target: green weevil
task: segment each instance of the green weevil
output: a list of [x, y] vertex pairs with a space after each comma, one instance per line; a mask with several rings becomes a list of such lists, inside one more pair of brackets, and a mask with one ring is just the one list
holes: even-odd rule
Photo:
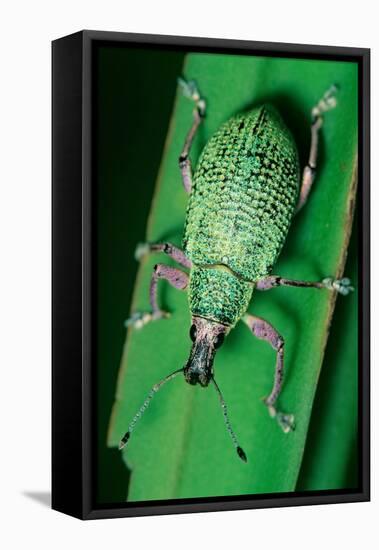
[[193, 176], [189, 154], [194, 137], [205, 115], [206, 103], [200, 94], [195, 81], [178, 80], [184, 94], [194, 102], [193, 121], [178, 161], [185, 190], [189, 195], [182, 250], [169, 243], [144, 243], [138, 246], [136, 252], [137, 259], [150, 252], [163, 252], [189, 270], [189, 274], [179, 269], [162, 264], [155, 264], [150, 287], [151, 313], [134, 313], [125, 324], [139, 328], [151, 321], [164, 318], [169, 315], [160, 308], [157, 301], [157, 281], [165, 278], [174, 288], [188, 291], [191, 316], [190, 336], [192, 343], [189, 359], [183, 368], [176, 370], [154, 385], [120, 441], [120, 450], [125, 446], [136, 424], [161, 386], [181, 373], [189, 384], [207, 387], [211, 381], [218, 393], [226, 426], [239, 457], [246, 462], [247, 458], [235, 435], [230, 423], [225, 402], [215, 378], [213, 364], [215, 352], [222, 344], [226, 336], [239, 320], [243, 320], [255, 336], [268, 342], [276, 352], [276, 365], [272, 392], [263, 400], [270, 414], [287, 434], [294, 428], [294, 416], [278, 410], [276, 404], [282, 388], [284, 373], [284, 339], [268, 322], [246, 312], [254, 290], [265, 291], [281, 285], [325, 289], [347, 295], [352, 289], [349, 278], [335, 279], [329, 276], [318, 283], [287, 279], [271, 274], [285, 241], [293, 216], [306, 202], [315, 177], [319, 133], [323, 120], [323, 113], [336, 106], [335, 85], [330, 88], [312, 110], [311, 137], [309, 159], [301, 181], [297, 148], [291, 134], [277, 111], [270, 104], [261, 105], [244, 114], [238, 114], [222, 125], [205, 145]]

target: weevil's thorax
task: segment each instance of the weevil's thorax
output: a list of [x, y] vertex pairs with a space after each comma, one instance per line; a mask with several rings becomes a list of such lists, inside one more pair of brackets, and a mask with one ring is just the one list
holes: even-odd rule
[[207, 319], [232, 327], [234, 326], [245, 312], [251, 299], [254, 286], [251, 282], [244, 281], [232, 273], [223, 265], [204, 267], [194, 266], [190, 273], [189, 292], [189, 304], [190, 310], [193, 316], [198, 316]]
[[291, 135], [277, 112], [271, 106], [265, 105], [232, 118], [223, 125], [207, 143], [200, 157], [194, 176], [193, 185], [188, 204], [183, 246], [187, 256], [197, 265], [225, 264], [244, 279], [254, 281], [269, 274], [282, 248], [291, 222], [298, 196], [299, 186], [299, 167], [297, 150]]

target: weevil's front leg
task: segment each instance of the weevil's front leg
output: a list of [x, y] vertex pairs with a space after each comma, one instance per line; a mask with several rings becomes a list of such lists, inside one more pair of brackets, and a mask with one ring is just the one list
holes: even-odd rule
[[263, 400], [268, 409], [270, 416], [276, 419], [278, 423], [285, 433], [294, 429], [294, 415], [290, 414], [285, 414], [277, 410], [275, 405], [282, 389], [284, 377], [284, 340], [280, 334], [269, 323], [263, 319], [249, 314], [244, 314], [243, 320], [255, 336], [268, 342], [277, 353], [273, 388], [268, 397]]
[[187, 193], [190, 193], [192, 185], [192, 168], [189, 156], [190, 149], [195, 135], [200, 124], [205, 115], [206, 104], [204, 99], [201, 96], [194, 81], [186, 81], [183, 79], [179, 78], [178, 81], [182, 89], [184, 95], [195, 102], [195, 108], [193, 112], [193, 123], [187, 135], [184, 146], [179, 158], [179, 166], [181, 171], [183, 184]]
[[280, 286], [288, 286], [310, 288], [324, 289], [325, 288], [332, 291], [336, 291], [345, 296], [354, 290], [354, 289], [349, 278], [345, 277], [340, 279], [335, 279], [331, 277], [324, 278], [321, 282], [313, 282], [298, 280], [292, 280], [273, 275], [257, 281], [256, 286], [257, 290], [265, 291]]
[[187, 268], [191, 268], [192, 263], [185, 255], [183, 251], [172, 244], [167, 242], [165, 243], [138, 243], [135, 253], [135, 257], [137, 261], [141, 260], [143, 256], [149, 253], [154, 252], [162, 252], [166, 254], [179, 264]]
[[189, 278], [187, 274], [176, 268], [161, 264], [154, 265], [154, 269], [150, 285], [150, 303], [152, 310], [151, 312], [135, 312], [130, 318], [125, 321], [125, 326], [133, 326], [136, 328], [141, 328], [149, 322], [168, 317], [170, 314], [160, 309], [157, 299], [157, 284], [159, 279], [166, 279], [174, 288], [182, 290], [186, 289]]
[[311, 139], [311, 143], [308, 163], [303, 172], [303, 176], [296, 212], [298, 212], [306, 202], [313, 184], [316, 174], [319, 132], [323, 122], [323, 113], [335, 107], [337, 103], [335, 96], [337, 89], [334, 84], [324, 95], [318, 103], [312, 110]]

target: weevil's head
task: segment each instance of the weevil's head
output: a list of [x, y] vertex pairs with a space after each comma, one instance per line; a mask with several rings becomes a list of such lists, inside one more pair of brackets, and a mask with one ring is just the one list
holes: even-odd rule
[[140, 408], [137, 412], [127, 430], [121, 439], [119, 445], [119, 449], [123, 449], [129, 441], [131, 433], [134, 429], [136, 424], [141, 418], [147, 409], [154, 396], [165, 384], [175, 378], [179, 373], [184, 372], [185, 378], [188, 383], [192, 385], [199, 384], [203, 387], [207, 387], [211, 381], [218, 395], [226, 427], [236, 451], [239, 457], [242, 461], [247, 462], [247, 456], [239, 444], [230, 422], [225, 401], [213, 373], [213, 361], [215, 352], [222, 344], [231, 327], [197, 316], [193, 315], [190, 331], [190, 336], [193, 343], [189, 359], [184, 367], [174, 371], [167, 375], [161, 380], [153, 386], [148, 396]]
[[184, 368], [184, 375], [187, 382], [192, 385], [199, 384], [203, 387], [209, 386], [208, 385], [213, 376], [213, 361], [216, 350], [221, 346], [230, 327], [224, 325], [201, 317], [193, 316], [190, 331], [190, 337], [193, 342], [189, 358]]

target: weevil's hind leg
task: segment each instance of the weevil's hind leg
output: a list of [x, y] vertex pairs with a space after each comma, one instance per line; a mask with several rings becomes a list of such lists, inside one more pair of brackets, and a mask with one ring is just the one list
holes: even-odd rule
[[161, 264], [154, 265], [154, 269], [150, 285], [150, 303], [152, 310], [151, 312], [137, 312], [124, 322], [126, 327], [133, 326], [136, 328], [141, 328], [151, 321], [169, 317], [170, 314], [160, 309], [157, 299], [157, 285], [159, 279], [166, 279], [175, 289], [183, 290], [187, 288], [189, 278], [187, 274], [176, 268]]
[[152, 252], [162, 252], [166, 254], [170, 257], [175, 261], [184, 267], [191, 268], [192, 262], [187, 258], [182, 250], [170, 243], [139, 243], [135, 251], [135, 258], [138, 262], [146, 255]]
[[185, 189], [188, 194], [191, 192], [192, 182], [192, 170], [191, 161], [189, 157], [190, 149], [197, 130], [202, 120], [205, 116], [206, 104], [205, 100], [201, 97], [196, 85], [195, 81], [186, 81], [183, 79], [179, 78], [178, 82], [182, 89], [184, 95], [195, 102], [195, 108], [193, 112], [193, 123], [187, 135], [184, 146], [179, 158], [179, 167], [181, 172], [183, 184]]
[[337, 87], [333, 85], [327, 91], [315, 107], [312, 108], [311, 141], [310, 150], [308, 163], [304, 169], [298, 202], [296, 209], [296, 213], [303, 207], [307, 200], [315, 178], [317, 165], [317, 156], [318, 150], [319, 132], [323, 122], [323, 114], [327, 111], [334, 108], [337, 103], [335, 95], [337, 91]]
[[269, 396], [263, 400], [268, 409], [270, 416], [276, 419], [278, 423], [285, 433], [287, 433], [294, 429], [295, 425], [294, 419], [294, 415], [290, 414], [286, 414], [280, 411], [276, 407], [276, 403], [282, 389], [284, 377], [284, 340], [280, 334], [268, 322], [261, 318], [249, 314], [245, 314], [242, 319], [254, 335], [258, 338], [267, 341], [277, 353], [276, 359], [276, 363], [273, 387]]
[[331, 291], [335, 291], [344, 296], [348, 295], [350, 292], [354, 291], [354, 289], [349, 278], [345, 277], [339, 279], [335, 279], [332, 277], [328, 277], [319, 282], [314, 282], [288, 279], [273, 275], [257, 281], [255, 289], [263, 291], [282, 286], [287, 286], [307, 288], [327, 289]]

